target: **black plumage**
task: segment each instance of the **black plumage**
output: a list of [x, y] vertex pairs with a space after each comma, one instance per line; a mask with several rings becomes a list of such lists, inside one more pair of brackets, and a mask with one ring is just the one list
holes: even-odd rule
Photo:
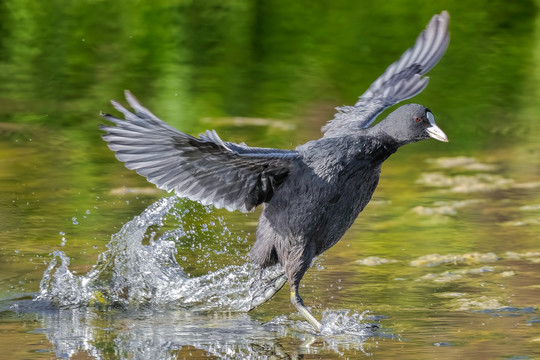
[[[197, 138], [180, 132], [159, 119], [137, 101], [130, 92], [126, 90], [126, 98], [134, 113], [113, 100], [112, 105], [125, 116], [125, 120], [106, 114], [101, 115], [117, 126], [100, 126], [106, 133], [103, 137], [119, 159], [160, 188], [203, 203], [230, 210], [251, 211], [258, 205], [263, 204], [255, 243], [250, 252], [251, 260], [263, 268], [279, 263], [283, 266], [291, 289], [291, 301], [308, 321], [319, 331], [321, 326], [304, 305], [298, 293], [298, 287], [301, 279], [315, 257], [334, 245], [341, 238], [370, 200], [378, 184], [382, 163], [402, 145], [430, 138], [448, 142], [446, 135], [436, 126], [432, 112], [422, 105], [412, 104], [401, 106], [376, 125], [369, 127], [384, 109], [419, 93], [427, 86], [428, 78], [422, 76], [435, 66], [446, 50], [449, 40], [448, 28], [449, 16], [446, 11], [434, 16], [413, 47], [409, 49], [376, 80], [354, 105], [339, 108], [334, 118], [323, 127], [324, 136], [290, 150], [250, 147], [221, 140], [215, 131], [208, 131]], [[268, 292], [266, 301], [280, 288]]]

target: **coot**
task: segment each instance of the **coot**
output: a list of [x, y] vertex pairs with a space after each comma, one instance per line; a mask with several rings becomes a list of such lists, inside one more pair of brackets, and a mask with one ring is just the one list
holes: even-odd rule
[[[450, 15], [444, 11], [433, 17], [412, 48], [408, 50], [375, 81], [353, 106], [340, 107], [332, 120], [323, 127], [323, 136], [291, 150], [255, 147], [224, 141], [212, 130], [194, 137], [179, 131], [165, 123], [140, 104], [128, 90], [125, 94], [133, 113], [113, 100], [112, 105], [125, 116], [125, 120], [109, 114], [101, 115], [117, 126], [100, 126], [106, 133], [103, 137], [118, 159], [161, 189], [175, 191], [177, 195], [221, 208], [249, 212], [262, 205], [255, 243], [250, 252], [251, 260], [263, 268], [281, 263], [290, 286], [290, 300], [318, 332], [322, 326], [305, 306], [299, 294], [299, 283], [315, 257], [337, 243], [370, 200], [379, 180], [382, 163], [403, 145], [431, 138], [446, 142], [448, 138], [435, 123], [433, 113], [423, 105], [411, 104], [401, 106], [376, 125], [371, 126], [378, 115], [387, 108], [420, 93], [428, 85], [428, 78], [422, 76], [435, 66], [445, 52], [449, 41], [448, 24]], [[267, 301], [278, 289], [278, 285], [262, 302]]]

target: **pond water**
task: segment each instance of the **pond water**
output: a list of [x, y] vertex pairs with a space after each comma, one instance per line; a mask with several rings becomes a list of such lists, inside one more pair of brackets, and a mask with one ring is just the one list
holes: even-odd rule
[[[319, 2], [181, 1], [147, 3], [81, 1], [44, 3], [9, 0], [0, 4], [0, 343], [3, 359], [53, 358], [100, 359], [265, 358], [540, 359], [540, 65], [540, 21], [537, 2], [481, 1], [473, 4], [455, 1], [366, 3], [346, 1]], [[318, 258], [303, 280], [303, 299], [323, 324], [323, 333], [316, 334], [290, 304], [286, 287], [267, 303], [247, 312], [249, 305], [281, 272], [276, 268], [259, 277], [247, 262], [260, 210], [250, 214], [232, 213], [169, 196], [120, 164], [101, 139], [99, 111], [112, 111], [108, 99], [122, 100], [123, 89], [129, 88], [145, 106], [172, 125], [191, 134], [214, 128], [223, 139], [255, 146], [290, 148], [320, 136], [320, 127], [333, 116], [335, 105], [352, 104], [374, 79], [410, 45], [435, 12], [450, 11], [452, 39], [447, 54], [430, 74], [430, 86], [412, 101], [428, 106], [451, 142], [426, 141], [404, 147], [384, 164], [380, 184], [371, 203], [338, 244]]]

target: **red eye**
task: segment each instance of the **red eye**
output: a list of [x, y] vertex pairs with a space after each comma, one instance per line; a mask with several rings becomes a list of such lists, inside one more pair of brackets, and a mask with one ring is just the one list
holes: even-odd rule
[[415, 123], [416, 122], [420, 122], [421, 121], [420, 116], [419, 118], [418, 116], [414, 118]]

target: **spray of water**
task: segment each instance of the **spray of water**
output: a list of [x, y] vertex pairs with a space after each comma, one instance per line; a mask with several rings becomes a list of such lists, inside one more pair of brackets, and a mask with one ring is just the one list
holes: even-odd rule
[[[173, 216], [181, 224], [187, 211], [178, 211], [175, 206], [179, 200], [174, 195], [157, 201], [124, 225], [120, 231], [112, 236], [106, 251], [100, 254], [97, 262], [86, 275], [75, 275], [69, 268], [70, 259], [61, 251], [54, 251], [54, 256], [43, 276], [35, 302], [44, 301], [71, 313], [80, 309], [107, 307], [148, 310], [160, 308], [164, 305], [168, 308], [191, 311], [207, 310], [245, 312], [266, 301], [285, 284], [286, 280], [283, 270], [279, 265], [262, 270], [253, 264], [234, 265], [212, 271], [205, 275], [195, 277], [188, 275], [177, 261], [178, 240], [188, 236], [181, 225], [173, 230], [163, 231], [164, 219]], [[351, 313], [347, 311], [326, 311], [322, 318], [322, 336], [344, 335], [363, 338], [372, 334], [370, 326], [362, 323], [366, 318], [365, 313]], [[314, 333], [306, 321], [293, 321], [284, 316], [279, 316], [265, 325], [267, 329], [279, 329], [288, 328], [305, 333]], [[161, 236], [156, 236], [156, 232], [163, 232]]]
[[112, 236], [106, 251], [100, 254], [96, 265], [85, 275], [75, 275], [69, 269], [69, 258], [61, 251], [54, 251], [54, 256], [44, 274], [36, 300], [46, 300], [60, 307], [72, 307], [104, 304], [129, 307], [162, 305], [164, 304], [200, 310], [209, 310], [213, 309], [239, 311], [247, 311], [263, 302], [269, 292], [274, 292], [284, 284], [286, 280], [280, 265], [263, 270], [252, 264], [229, 266], [198, 277], [188, 277], [175, 258], [177, 251], [174, 239], [179, 237], [179, 230], [166, 233], [158, 239], [151, 238], [148, 244], [143, 243], [150, 226], [162, 226], [163, 218], [170, 213], [178, 199], [174, 196], [158, 200], [139, 215], [124, 225], [118, 233]]

